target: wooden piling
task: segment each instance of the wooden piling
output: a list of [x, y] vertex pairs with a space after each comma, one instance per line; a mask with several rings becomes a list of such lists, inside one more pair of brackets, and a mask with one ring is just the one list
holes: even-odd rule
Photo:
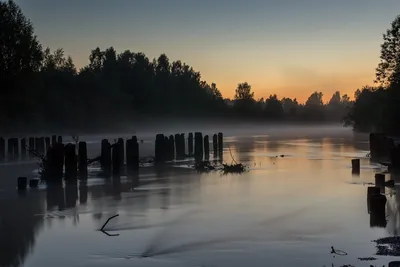
[[22, 138], [20, 142], [21, 142], [21, 154], [22, 158], [25, 158], [26, 156], [27, 145], [26, 142], [26, 138]]
[[210, 136], [206, 135], [204, 137], [204, 151], [205, 159], [208, 160], [209, 158], [209, 137]]
[[119, 146], [120, 156], [119, 158], [121, 166], [123, 166], [125, 161], [125, 155], [124, 140], [123, 138], [119, 138], [118, 140]]
[[376, 173], [375, 176], [375, 185], [378, 186], [384, 186], [385, 184], [385, 174], [380, 173]]
[[175, 134], [175, 141], [176, 155], [176, 159], [181, 159], [183, 158], [181, 146], [181, 142], [180, 138], [181, 138], [180, 134]]
[[218, 150], [220, 157], [222, 157], [223, 151], [223, 134], [224, 133], [220, 132], [218, 134]]
[[27, 178], [25, 177], [18, 177], [17, 182], [17, 186], [18, 190], [22, 191], [27, 189]]
[[87, 155], [87, 143], [85, 142], [79, 142], [78, 149], [78, 165], [79, 171], [81, 175], [86, 175], [87, 173], [87, 160], [88, 162]]
[[387, 200], [385, 195], [379, 194], [374, 194], [376, 195], [371, 195], [370, 200], [370, 212], [373, 213], [384, 213]]
[[13, 143], [13, 138], [9, 138], [7, 141], [7, 149], [9, 157], [13, 157], [13, 150], [14, 146]]
[[110, 171], [111, 169], [111, 161], [112, 163], [111, 156], [111, 146], [108, 140], [107, 139], [103, 139], [101, 145], [101, 158], [100, 162], [103, 169], [103, 170]]
[[181, 150], [182, 159], [183, 158], [187, 157], [186, 156], [186, 145], [185, 134], [183, 133], [180, 134], [180, 138], [181, 146], [180, 144]]
[[352, 159], [352, 172], [355, 173], [360, 173], [360, 159]]
[[367, 197], [370, 197], [371, 195], [380, 194], [380, 188], [376, 186], [370, 186], [369, 188], [368, 186], [367, 193]]
[[46, 151], [50, 148], [51, 144], [51, 142], [50, 137], [45, 137], [45, 146], [46, 144], [45, 151]]
[[189, 133], [188, 138], [188, 151], [189, 157], [192, 157], [193, 155], [193, 133]]
[[133, 145], [132, 143], [133, 148], [132, 155], [133, 159], [132, 160], [133, 166], [133, 170], [138, 170], [139, 168], [139, 163], [140, 159], [139, 154], [139, 145], [136, 137], [135, 135], [132, 139]]
[[63, 139], [62, 136], [58, 136], [57, 139], [57, 143], [63, 144], [61, 143], [63, 143]]
[[51, 138], [51, 145], [54, 146], [57, 142], [57, 136], [56, 135], [52, 135]]
[[203, 140], [202, 133], [198, 132], [196, 132], [195, 135], [195, 159], [196, 161], [200, 161], [203, 160]]
[[169, 140], [169, 144], [168, 148], [169, 154], [169, 160], [174, 160], [175, 158], [175, 140], [173, 135], [170, 135]]
[[218, 138], [217, 134], [214, 134], [213, 137], [213, 151], [214, 157], [217, 157], [218, 153]]
[[128, 170], [132, 169], [133, 165], [133, 146], [134, 140], [132, 139], [127, 139], [126, 142], [126, 165], [128, 169]]
[[118, 143], [113, 144], [112, 151], [112, 162], [113, 174], [120, 174], [120, 170], [122, 165], [121, 161], [121, 150], [120, 145], [121, 147], [121, 142], [116, 142]]
[[30, 150], [36, 149], [35, 148], [35, 138], [31, 137], [29, 139], [29, 145], [28, 145]]
[[43, 177], [46, 181], [49, 185], [49, 183], [54, 184], [60, 184], [62, 180], [64, 163], [64, 145], [60, 143], [58, 143], [53, 146], [47, 152], [47, 160], [45, 163], [45, 171], [46, 171], [43, 175]]
[[156, 135], [155, 148], [155, 161], [156, 163], [160, 163], [164, 161], [165, 160], [164, 155], [164, 135], [162, 134], [158, 134]]
[[65, 180], [68, 181], [73, 181], [77, 180], [77, 161], [76, 148], [75, 144], [68, 143], [65, 147]]
[[0, 160], [3, 160], [5, 157], [5, 139], [2, 137], [0, 137]]

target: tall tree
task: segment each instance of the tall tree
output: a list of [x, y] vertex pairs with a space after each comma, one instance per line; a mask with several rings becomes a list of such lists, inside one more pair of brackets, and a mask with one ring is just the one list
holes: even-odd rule
[[382, 85], [386, 86], [391, 84], [400, 82], [400, 16], [397, 16], [391, 24], [391, 28], [387, 30], [385, 34], [383, 34], [383, 43], [381, 46], [380, 62], [376, 70], [376, 81]]
[[251, 90], [251, 85], [246, 82], [242, 82], [244, 83], [239, 83], [235, 91], [235, 100], [253, 100], [254, 96], [254, 94]]
[[9, 119], [22, 118], [29, 120], [28, 114], [32, 114], [33, 104], [31, 100], [34, 95], [32, 91], [27, 90], [28, 85], [32, 86], [34, 75], [40, 68], [43, 56], [41, 46], [36, 38], [32, 24], [23, 14], [21, 10], [13, 0], [7, 1], [0, 1], [0, 115], [0, 121]]

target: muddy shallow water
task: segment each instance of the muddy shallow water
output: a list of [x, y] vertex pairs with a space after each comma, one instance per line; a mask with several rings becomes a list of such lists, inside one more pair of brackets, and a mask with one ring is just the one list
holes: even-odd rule
[[[367, 183], [374, 182], [374, 173], [381, 171], [380, 166], [371, 162], [365, 156], [369, 150], [366, 137], [353, 135], [350, 130], [338, 128], [334, 135], [332, 130], [312, 128], [313, 135], [290, 127], [284, 134], [278, 132], [225, 132], [224, 160], [230, 164], [231, 156], [250, 167], [249, 172], [239, 175], [230, 174], [224, 176], [217, 172], [200, 174], [186, 167], [189, 162], [180, 162], [168, 167], [140, 169], [139, 186], [134, 188], [134, 177], [124, 175], [118, 179], [106, 179], [97, 176], [99, 169], [95, 166], [91, 167], [89, 181], [73, 186], [46, 188], [43, 184], [38, 190], [29, 190], [26, 194], [18, 195], [15, 190], [15, 177], [22, 175], [35, 176], [35, 161], [1, 162], [0, 203], [0, 266], [236, 266], [326, 266], [350, 264], [357, 266], [386, 265], [397, 258], [385, 256], [376, 256], [375, 239], [398, 234], [400, 229], [399, 210], [400, 197], [395, 195], [398, 188], [384, 190], [388, 199], [386, 211], [387, 227], [375, 227], [377, 218], [372, 218], [367, 209]], [[145, 142], [141, 146], [141, 155], [151, 154], [154, 145], [152, 133], [143, 137], [138, 133], [139, 139], [143, 138]], [[89, 153], [94, 157], [98, 152], [100, 137], [86, 136], [81, 139], [92, 141], [89, 145]], [[361, 158], [361, 175], [352, 175], [351, 158]], [[331, 246], [347, 252], [347, 256], [331, 255]], [[106, 233], [98, 231], [109, 217], [120, 214], [106, 225]], [[369, 262], [359, 261], [358, 257], [376, 257], [377, 261]]]

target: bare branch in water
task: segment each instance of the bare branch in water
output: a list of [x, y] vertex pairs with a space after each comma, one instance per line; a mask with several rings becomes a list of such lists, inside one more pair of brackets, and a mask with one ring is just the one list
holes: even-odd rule
[[105, 226], [107, 225], [110, 220], [114, 218], [119, 216], [119, 214], [115, 214], [117, 215], [112, 216], [109, 218], [108, 219], [105, 223], [101, 228], [100, 231], [103, 231]]

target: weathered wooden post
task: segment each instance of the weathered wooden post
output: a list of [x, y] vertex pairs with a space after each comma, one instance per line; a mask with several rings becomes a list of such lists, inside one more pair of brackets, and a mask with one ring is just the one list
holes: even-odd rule
[[25, 158], [26, 156], [26, 151], [27, 147], [26, 142], [26, 138], [22, 138], [20, 142], [21, 142], [21, 154], [22, 158]]
[[19, 154], [19, 139], [17, 138], [13, 138], [13, 149], [14, 157], [18, 158]]
[[109, 171], [111, 170], [111, 146], [108, 140], [107, 139], [103, 139], [101, 143], [101, 165], [104, 171]]
[[134, 140], [132, 139], [127, 139], [126, 142], [126, 165], [128, 169], [128, 170], [132, 169], [133, 165], [133, 146]]
[[164, 148], [165, 156], [165, 160], [170, 160], [170, 154], [171, 156], [170, 149], [170, 142], [168, 137], [166, 135], [164, 138]]
[[57, 143], [61, 143], [59, 144], [63, 143], [63, 139], [62, 136], [58, 136], [57, 139]]
[[51, 138], [51, 145], [54, 146], [57, 142], [57, 136], [56, 135], [52, 135]]
[[196, 132], [195, 135], [195, 159], [196, 161], [200, 161], [203, 160], [203, 140], [202, 133], [198, 132]]
[[213, 137], [213, 150], [214, 158], [216, 158], [218, 154], [218, 138], [217, 134], [214, 134]]
[[206, 135], [204, 137], [204, 151], [205, 159], [208, 160], [209, 158], [209, 137], [210, 136]]
[[8, 149], [7, 147], [9, 157], [13, 157], [13, 148], [14, 150], [13, 138], [9, 138], [7, 141], [7, 143]]
[[379, 194], [375, 194], [370, 196], [370, 212], [373, 213], [384, 213], [385, 211], [385, 207], [387, 200], [385, 195]]
[[140, 159], [139, 154], [139, 146], [136, 135], [132, 139], [133, 145], [132, 143], [133, 148], [132, 153], [132, 157], [133, 169], [135, 170], [139, 170], [139, 163]]
[[360, 159], [352, 159], [352, 172], [355, 173], [360, 173]]
[[367, 197], [369, 198], [371, 195], [380, 194], [380, 188], [376, 186], [371, 186], [367, 188]]
[[0, 160], [3, 160], [5, 157], [5, 139], [2, 137], [0, 137]]
[[384, 186], [385, 184], [385, 174], [380, 173], [376, 173], [375, 176], [375, 185], [378, 186]]
[[218, 134], [218, 149], [220, 157], [222, 157], [223, 151], [223, 134], [224, 133], [220, 132]]
[[156, 135], [155, 148], [155, 161], [156, 163], [160, 163], [164, 161], [164, 135], [162, 134], [158, 134]]
[[79, 142], [78, 149], [78, 165], [79, 171], [81, 175], [86, 176], [87, 172], [87, 143], [85, 142]]
[[50, 137], [45, 137], [45, 144], [46, 146], [45, 151], [47, 151], [50, 147], [51, 145], [50, 140], [51, 142]]
[[65, 180], [68, 181], [75, 181], [77, 178], [77, 163], [76, 146], [70, 143], [65, 146]]
[[391, 164], [390, 169], [399, 170], [400, 168], [400, 146], [395, 146], [391, 149], [390, 154], [390, 160]]
[[48, 150], [47, 155], [47, 159], [44, 170], [45, 170], [44, 177], [47, 183], [52, 183], [57, 184], [61, 183], [63, 174], [64, 160], [64, 145], [60, 143], [56, 143], [52, 148]]
[[113, 174], [118, 174], [120, 173], [120, 169], [122, 165], [121, 160], [122, 162], [121, 157], [122, 155], [120, 145], [121, 147], [121, 142], [116, 142], [118, 143], [113, 144], [112, 151], [112, 160]]
[[35, 149], [35, 138], [31, 137], [29, 139], [29, 149], [31, 150]]
[[193, 155], [193, 133], [189, 133], [188, 138], [188, 151], [189, 157], [192, 157]]
[[169, 140], [169, 160], [174, 160], [175, 158], [175, 143], [174, 136], [172, 135], [170, 135]]
[[181, 159], [183, 158], [181, 144], [182, 144], [180, 138], [181, 140], [181, 138], [180, 134], [175, 134], [175, 145], [174, 143], [176, 150], [176, 159]]
[[119, 138], [118, 140], [119, 146], [119, 148], [118, 148], [120, 152], [121, 153], [119, 158], [121, 166], [123, 166], [125, 161], [125, 153], [124, 144], [124, 140], [123, 138]]
[[180, 135], [181, 148], [181, 152], [182, 158], [185, 158], [186, 156], [186, 142], [185, 135], [186, 134], [182, 133]]
[[27, 189], [27, 178], [25, 177], [18, 177], [17, 184], [17, 186], [18, 190], [22, 191]]

